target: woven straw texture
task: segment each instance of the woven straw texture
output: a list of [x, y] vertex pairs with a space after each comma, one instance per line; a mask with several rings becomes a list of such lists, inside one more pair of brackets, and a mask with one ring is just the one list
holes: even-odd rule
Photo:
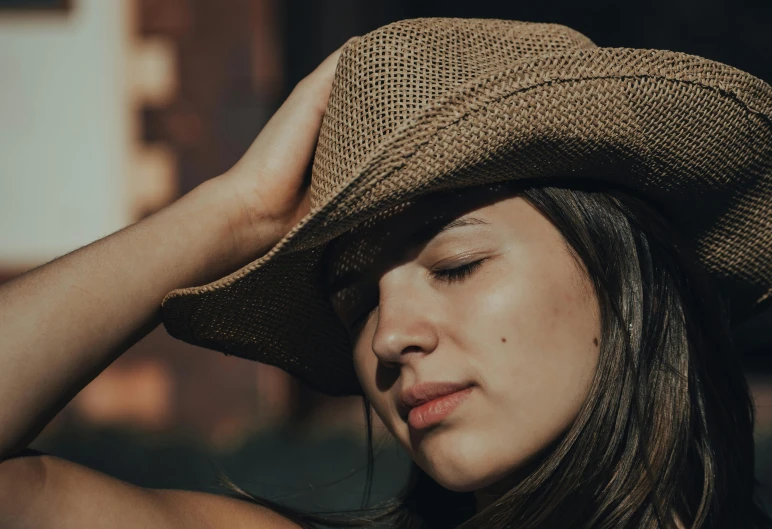
[[312, 211], [266, 255], [228, 276], [207, 285], [171, 291], [162, 302], [164, 325], [172, 336], [197, 345], [277, 366], [331, 395], [362, 394], [351, 360], [351, 345], [320, 284], [321, 258], [327, 242], [411, 198], [431, 192], [522, 178], [549, 180], [554, 177], [600, 180], [636, 191], [658, 205], [694, 245], [700, 262], [730, 297], [733, 314], [748, 316], [772, 293], [772, 87], [739, 69], [698, 57], [672, 51], [598, 47], [581, 34], [563, 26], [488, 19], [425, 18], [400, 21], [380, 28], [349, 43], [340, 56], [312, 168]]

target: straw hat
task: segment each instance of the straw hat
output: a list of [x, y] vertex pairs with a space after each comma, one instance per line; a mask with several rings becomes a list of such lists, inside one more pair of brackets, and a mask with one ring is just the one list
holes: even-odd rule
[[694, 246], [700, 262], [728, 294], [733, 314], [749, 316], [772, 294], [772, 87], [754, 76], [724, 64], [687, 54], [658, 50], [598, 47], [582, 34], [563, 26], [490, 19], [420, 18], [391, 23], [348, 43], [339, 59], [312, 166], [311, 212], [264, 256], [220, 280], [199, 287], [174, 290], [163, 299], [162, 310], [165, 327], [172, 336], [199, 346], [277, 366], [331, 395], [362, 394], [351, 359], [351, 345], [320, 284], [321, 255], [328, 242], [373, 216], [417, 196], [431, 192], [514, 179], [592, 178], [627, 187], [659, 205]]

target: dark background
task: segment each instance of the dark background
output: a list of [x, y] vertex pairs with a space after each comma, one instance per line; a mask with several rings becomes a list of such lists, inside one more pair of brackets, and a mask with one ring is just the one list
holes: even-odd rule
[[[242, 154], [295, 84], [347, 39], [399, 19], [428, 16], [498, 18], [565, 24], [583, 33], [600, 46], [669, 49], [698, 55], [743, 69], [768, 82], [772, 81], [772, 3], [746, 0], [558, 1], [504, 2], [500, 1], [314, 0], [139, 0], [131, 3], [137, 14], [134, 35], [138, 39], [164, 38], [174, 45], [178, 88], [172, 100], [162, 105], [145, 104], [135, 109], [140, 123], [140, 143], [168, 147], [175, 155], [179, 195], [228, 169]], [[173, 415], [159, 424], [90, 414], [77, 402], [65, 409], [34, 446], [143, 486], [215, 490], [215, 467], [221, 467], [239, 486], [297, 505], [334, 509], [355, 506], [362, 486], [364, 457], [358, 402], [325, 398], [272, 370], [254, 377], [255, 364], [180, 344], [158, 329], [107, 370], [131, 378], [140, 366], [163, 366], [173, 388]], [[758, 473], [764, 497], [772, 501], [767, 485], [772, 479], [772, 310], [737, 327], [736, 341], [745, 359], [758, 410], [757, 447]], [[385, 498], [403, 483], [408, 461], [395, 447], [386, 445], [377, 461], [375, 499]], [[0, 1], [0, 12], [49, 9], [57, 16], [74, 16], [79, 2]], [[328, 488], [324, 485], [343, 478], [357, 468], [352, 477]], [[134, 390], [125, 390], [120, 399], [136, 399]], [[157, 205], [138, 212], [138, 218], [153, 212]], [[272, 414], [274, 420], [266, 425], [260, 418]], [[97, 400], [106, 398], [94, 388]]]

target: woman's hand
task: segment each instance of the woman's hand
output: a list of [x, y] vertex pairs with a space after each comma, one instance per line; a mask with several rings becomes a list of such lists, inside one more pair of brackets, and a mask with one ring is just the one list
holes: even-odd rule
[[[0, 285], [0, 519], [20, 527], [81, 527], [99, 523], [111, 526], [182, 527], [252, 524], [263, 527], [296, 527], [267, 509], [247, 508], [247, 504], [176, 491], [152, 493], [46, 455], [2, 460], [24, 448], [68, 401], [124, 351], [160, 323], [160, 305], [164, 295], [173, 289], [210, 282], [232, 271], [270, 249], [309, 209], [308, 184], [303, 181], [313, 154], [341, 48], [298, 84], [240, 161], [225, 174], [209, 180], [165, 208], [132, 225]], [[97, 490], [99, 502], [89, 501]]]
[[204, 284], [224, 276], [270, 249], [309, 209], [308, 185], [303, 178], [310, 164], [341, 48], [301, 81], [262, 131], [242, 159], [228, 172], [204, 183], [175, 202], [139, 222], [0, 285], [0, 460], [25, 446], [72, 397], [123, 352], [160, 323], [160, 304], [166, 293], [177, 288]]
[[[309, 212], [309, 187], [305, 177], [312, 160], [322, 120], [329, 96], [336, 66], [340, 55], [347, 42], [329, 56], [312, 72], [297, 84], [289, 96], [265, 126], [244, 155], [230, 170], [215, 179], [220, 185], [229, 190], [233, 200], [235, 216], [232, 224], [243, 231], [235, 237], [239, 243], [262, 251], [267, 242], [269, 248], [278, 241], [300, 220]], [[258, 257], [252, 252], [246, 259]]]

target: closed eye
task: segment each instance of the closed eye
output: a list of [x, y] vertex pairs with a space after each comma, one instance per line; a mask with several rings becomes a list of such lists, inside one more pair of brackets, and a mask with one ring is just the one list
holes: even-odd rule
[[430, 271], [433, 278], [450, 283], [464, 280], [476, 271], [485, 260], [484, 258], [458, 267], [446, 269], [434, 270]]
[[[437, 280], [450, 283], [462, 281], [474, 273], [486, 259], [480, 259], [480, 260], [462, 265], [454, 268], [434, 270], [430, 272], [431, 276]], [[351, 327], [352, 331], [359, 332], [360, 329], [369, 318], [377, 306], [375, 306], [361, 315], [351, 323]]]

